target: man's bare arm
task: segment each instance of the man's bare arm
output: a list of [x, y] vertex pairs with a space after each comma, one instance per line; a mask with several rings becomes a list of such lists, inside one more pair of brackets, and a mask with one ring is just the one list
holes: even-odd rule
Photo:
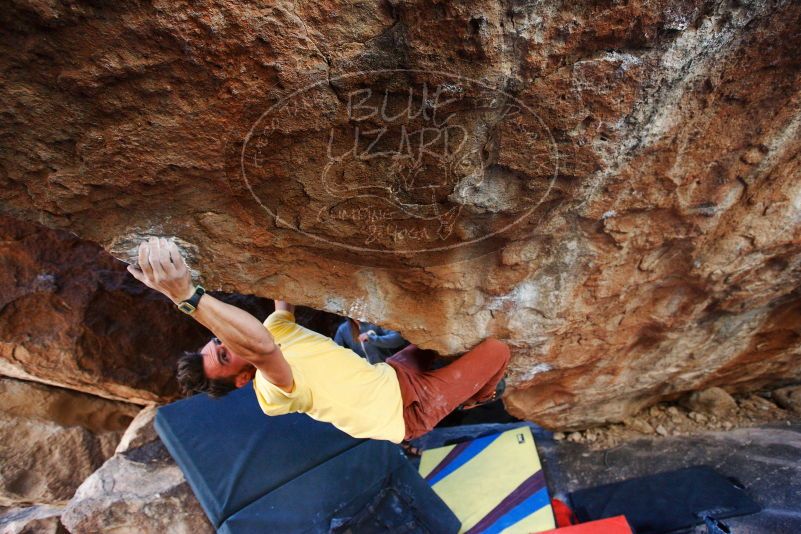
[[255, 317], [241, 309], [223, 302], [206, 293], [201, 299], [196, 310], [191, 316], [210, 330], [231, 350], [254, 365], [270, 382], [287, 391], [291, 390], [293, 382], [292, 372], [279, 347], [263, 324]]
[[[220, 301], [205, 293], [192, 317], [212, 331], [226, 346], [258, 368], [270, 382], [285, 390], [291, 389], [293, 382], [292, 372], [280, 349], [268, 331], [258, 319], [243, 310]], [[148, 242], [143, 242], [139, 249], [138, 268], [130, 265], [127, 270], [136, 278], [150, 287], [164, 294], [176, 304], [189, 298], [194, 292], [190, 273], [176, 244], [165, 239], [152, 239]]]
[[283, 300], [274, 300], [276, 311], [289, 311], [294, 314], [295, 309], [294, 305], [290, 304]]

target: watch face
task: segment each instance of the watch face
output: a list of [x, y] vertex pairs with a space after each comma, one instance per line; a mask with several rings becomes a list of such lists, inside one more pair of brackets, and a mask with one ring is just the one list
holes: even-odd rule
[[179, 304], [178, 307], [182, 312], [189, 314], [193, 313], [195, 311], [195, 307], [191, 304], [188, 302], [184, 301]]

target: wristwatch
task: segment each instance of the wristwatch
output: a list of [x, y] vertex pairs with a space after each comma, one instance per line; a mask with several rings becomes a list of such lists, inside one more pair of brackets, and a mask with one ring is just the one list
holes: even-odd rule
[[196, 309], [203, 294], [205, 294], [205, 290], [201, 285], [196, 286], [193, 295], [189, 299], [182, 301], [177, 305], [178, 309], [187, 314], [192, 314]]

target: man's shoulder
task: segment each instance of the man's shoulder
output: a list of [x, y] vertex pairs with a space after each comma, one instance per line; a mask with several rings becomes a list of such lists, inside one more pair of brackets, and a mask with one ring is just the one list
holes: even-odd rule
[[288, 310], [275, 310], [266, 318], [263, 324], [267, 326], [274, 324], [287, 322], [290, 323], [295, 323], [295, 318], [294, 313]]

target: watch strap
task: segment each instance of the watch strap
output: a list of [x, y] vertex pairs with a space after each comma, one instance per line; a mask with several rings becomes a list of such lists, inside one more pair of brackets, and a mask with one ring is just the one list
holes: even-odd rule
[[205, 294], [205, 289], [199, 285], [195, 287], [194, 292], [190, 298], [180, 302], [178, 305], [178, 308], [185, 313], [192, 314], [196, 309], [202, 296]]

